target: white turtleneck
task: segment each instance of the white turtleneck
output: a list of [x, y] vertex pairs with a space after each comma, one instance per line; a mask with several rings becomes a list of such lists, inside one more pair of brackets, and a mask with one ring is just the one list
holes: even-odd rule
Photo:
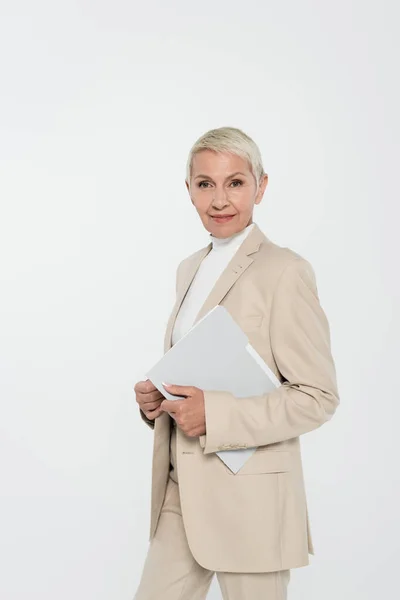
[[202, 261], [192, 282], [181, 306], [175, 322], [172, 334], [172, 346], [184, 335], [190, 330], [193, 325], [195, 319], [212, 289], [220, 276], [238, 249], [254, 226], [253, 222], [241, 231], [227, 238], [218, 238], [210, 234], [210, 239], [212, 242], [212, 248]]

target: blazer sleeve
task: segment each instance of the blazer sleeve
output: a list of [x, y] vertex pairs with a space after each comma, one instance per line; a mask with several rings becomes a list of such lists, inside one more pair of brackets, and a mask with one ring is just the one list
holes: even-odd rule
[[[154, 429], [155, 424], [154, 420], [148, 419], [144, 413], [139, 406], [139, 409], [140, 415], [144, 422], [152, 429]], [[179, 281], [179, 277], [181, 266], [182, 265], [184, 261], [181, 261], [178, 266], [176, 271], [176, 275], [175, 290], [177, 296], [178, 291]]]
[[335, 367], [331, 352], [329, 323], [319, 301], [314, 271], [309, 262], [301, 257], [292, 260], [284, 269], [275, 288], [270, 317], [270, 343], [275, 362], [284, 381], [277, 389], [263, 395], [239, 398], [226, 391], [204, 391], [206, 422], [206, 434], [200, 437], [200, 444], [205, 455], [232, 447], [255, 447], [287, 440], [315, 429], [331, 419], [339, 403]]

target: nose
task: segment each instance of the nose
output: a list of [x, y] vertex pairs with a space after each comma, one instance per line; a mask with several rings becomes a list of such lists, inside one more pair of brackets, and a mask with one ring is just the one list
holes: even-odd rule
[[212, 203], [215, 208], [221, 209], [225, 207], [228, 203], [227, 195], [225, 190], [223, 187], [221, 188], [216, 187], [214, 191]]

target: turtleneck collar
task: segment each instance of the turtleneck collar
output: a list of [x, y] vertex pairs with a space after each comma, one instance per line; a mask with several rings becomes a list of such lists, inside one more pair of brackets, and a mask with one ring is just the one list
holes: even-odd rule
[[254, 226], [254, 221], [242, 230], [226, 238], [219, 238], [214, 236], [210, 233], [210, 239], [212, 243], [212, 250], [217, 251], [222, 251], [227, 248], [233, 246], [239, 247]]

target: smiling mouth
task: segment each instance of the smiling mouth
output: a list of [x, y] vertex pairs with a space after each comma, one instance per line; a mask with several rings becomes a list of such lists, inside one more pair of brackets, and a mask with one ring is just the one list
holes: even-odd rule
[[225, 219], [230, 218], [236, 215], [210, 215], [212, 218], [217, 219]]

